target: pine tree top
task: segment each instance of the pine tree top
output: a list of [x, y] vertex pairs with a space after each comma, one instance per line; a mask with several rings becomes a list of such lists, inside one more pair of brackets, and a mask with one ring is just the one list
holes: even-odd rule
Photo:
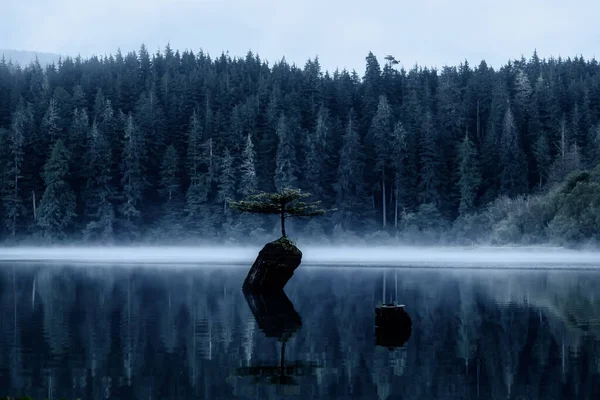
[[311, 193], [303, 192], [299, 189], [285, 188], [274, 193], [261, 192], [250, 196], [245, 200], [237, 202], [230, 202], [230, 207], [240, 212], [246, 213], [269, 214], [273, 214], [297, 217], [311, 217], [323, 215], [329, 211], [335, 210], [325, 210], [320, 207], [321, 201], [309, 202], [304, 202], [300, 199], [311, 197]]

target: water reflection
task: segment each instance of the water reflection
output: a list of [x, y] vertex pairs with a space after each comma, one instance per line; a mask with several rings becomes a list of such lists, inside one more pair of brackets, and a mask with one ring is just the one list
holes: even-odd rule
[[409, 315], [405, 310], [403, 305], [399, 305], [395, 303], [381, 305], [376, 308], [375, 327], [376, 345], [386, 347], [390, 350], [401, 347], [407, 342], [410, 337], [412, 330], [412, 321]]
[[296, 394], [300, 392], [296, 388], [288, 388], [284, 386], [298, 386], [297, 377], [313, 376], [318, 365], [313, 362], [304, 362], [299, 360], [286, 364], [285, 357], [286, 344], [302, 326], [301, 316], [296, 312], [292, 303], [283, 291], [266, 294], [256, 294], [248, 291], [244, 291], [245, 298], [259, 328], [267, 338], [274, 338], [281, 343], [280, 358], [279, 363], [274, 365], [268, 362], [258, 363], [248, 367], [239, 367], [236, 372], [238, 377], [253, 377], [252, 383], [257, 384], [262, 383], [278, 385], [277, 394]]
[[302, 326], [302, 320], [300, 316], [296, 311], [292, 303], [283, 291], [267, 294], [258, 294], [247, 291], [244, 291], [244, 296], [260, 330], [264, 333], [266, 337], [275, 338], [284, 343], [292, 337]]
[[[197, 269], [45, 266], [0, 264], [0, 395], [60, 398], [106, 399], [111, 398], [212, 399], [245, 398], [268, 399], [290, 394], [303, 398], [460, 399], [600, 399], [600, 298], [597, 294], [600, 275], [593, 272], [558, 272], [406, 270], [383, 283], [381, 269], [300, 268], [286, 287], [286, 294], [268, 298], [244, 295], [239, 289], [248, 269], [227, 267]], [[374, 322], [374, 308], [381, 303], [384, 288], [406, 306], [413, 324], [409, 340], [393, 350], [378, 345]]]

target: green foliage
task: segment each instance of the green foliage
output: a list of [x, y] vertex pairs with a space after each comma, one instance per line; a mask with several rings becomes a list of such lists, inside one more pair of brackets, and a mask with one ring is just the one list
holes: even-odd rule
[[566, 193], [561, 193], [558, 198], [558, 211], [554, 218], [550, 223], [548, 227], [550, 237], [562, 243], [580, 243], [588, 241], [600, 241], [600, 182], [590, 182], [578, 181], [571, 190]]
[[5, 179], [3, 180], [2, 195], [3, 207], [5, 215], [5, 225], [10, 235], [14, 238], [17, 232], [19, 220], [24, 215], [24, 209], [21, 195], [22, 187], [22, 176], [23, 172], [25, 151], [24, 150], [25, 138], [32, 116], [30, 108], [21, 98], [12, 119], [13, 121], [7, 140], [7, 147], [6, 162], [4, 172]]
[[[321, 69], [318, 59], [308, 61], [303, 69], [282, 61], [270, 65], [255, 55], [235, 60], [225, 54], [215, 59], [203, 53], [178, 52], [169, 47], [152, 55], [143, 46], [140, 52], [80, 60], [66, 59], [46, 70], [37, 63], [18, 69], [0, 62], [1, 195], [2, 239], [18, 240], [45, 233], [37, 220], [46, 186], [42, 173], [59, 138], [70, 153], [68, 184], [75, 196], [75, 216], [67, 230], [69, 238], [96, 241], [157, 239], [161, 230], [182, 236], [240, 239], [252, 232], [272, 231], [273, 225], [262, 217], [243, 219], [229, 212], [225, 201], [290, 187], [302, 188], [339, 212], [309, 225], [298, 223], [296, 227], [313, 235], [329, 235], [334, 228], [340, 237], [365, 236], [378, 230], [392, 237], [409, 235], [402, 229], [432, 230], [425, 221], [433, 204], [441, 219], [440, 228], [461, 231], [460, 226], [494, 208], [502, 208], [495, 200], [504, 195], [526, 209], [518, 199], [529, 199], [530, 211], [534, 192], [556, 207], [555, 185], [570, 192], [574, 189], [562, 184], [571, 171], [594, 168], [600, 161], [600, 90], [600, 65], [593, 60], [573, 59], [559, 60], [521, 59], [495, 70], [482, 61], [475, 69], [467, 63], [438, 70], [418, 67], [405, 72], [390, 54], [381, 66], [375, 54], [368, 53], [364, 78], [346, 70], [329, 73]], [[536, 229], [540, 240], [579, 237], [562, 228], [575, 216], [587, 213], [565, 210], [548, 231], [547, 211], [516, 212], [485, 225], [488, 232], [498, 231], [497, 240], [535, 241]], [[403, 220], [422, 214], [419, 224]], [[586, 197], [590, 194], [580, 188], [575, 194]], [[464, 132], [469, 132], [470, 143], [463, 143]], [[500, 228], [506, 223], [518, 229]]]
[[365, 162], [365, 157], [363, 152], [352, 112], [347, 121], [346, 131], [343, 137], [343, 142], [338, 170], [336, 189], [337, 195], [337, 203], [339, 211], [336, 215], [336, 220], [341, 226], [345, 230], [358, 228], [356, 221], [357, 217], [365, 214], [361, 207], [365, 207], [366, 189], [364, 180]]
[[539, 176], [539, 185], [541, 186], [548, 180], [550, 167], [552, 158], [551, 159], [551, 155], [550, 146], [546, 134], [542, 133], [538, 138], [534, 144], [533, 153], [535, 158], [538, 176]]
[[243, 196], [248, 196], [256, 192], [258, 183], [255, 162], [255, 155], [254, 146], [250, 134], [247, 134], [245, 146], [242, 155], [242, 163], [240, 169], [240, 184], [239, 193]]
[[144, 162], [145, 160], [146, 150], [143, 136], [135, 124], [132, 115], [125, 118], [124, 135], [125, 140], [121, 168], [122, 173], [121, 184], [123, 188], [123, 201], [120, 207], [120, 214], [122, 215], [124, 232], [128, 238], [135, 238], [139, 236], [140, 224], [142, 213], [142, 205], [143, 195], [146, 185]]
[[461, 215], [469, 214], [475, 211], [476, 199], [482, 180], [480, 171], [477, 151], [469, 137], [466, 134], [459, 152], [460, 162], [459, 177], [460, 203], [459, 210]]
[[227, 211], [227, 202], [233, 199], [235, 194], [235, 172], [233, 163], [233, 159], [228, 149], [225, 149], [225, 151], [221, 161], [220, 171], [218, 175], [219, 177], [218, 193], [219, 199], [224, 205], [225, 211]]
[[509, 106], [506, 112], [503, 124], [502, 133], [500, 141], [500, 161], [502, 166], [502, 170], [500, 174], [500, 183], [501, 193], [510, 197], [526, 193], [527, 189], [527, 165], [520, 141], [520, 137], [513, 114]]
[[528, 245], [548, 242], [560, 245], [573, 245], [585, 243], [600, 243], [600, 174], [598, 168], [590, 173], [586, 172], [575, 172], [569, 175], [564, 183], [544, 194], [533, 196], [520, 196], [515, 198], [501, 197], [486, 207], [481, 213], [465, 215], [456, 221], [453, 228], [454, 233], [473, 243], [506, 244], [519, 244]]
[[294, 134], [293, 127], [288, 119], [282, 114], [277, 125], [277, 130], [278, 142], [276, 159], [275, 182], [275, 186], [277, 190], [283, 190], [284, 188], [297, 186], [297, 178], [296, 147], [294, 141]]
[[46, 163], [44, 170], [43, 176], [46, 187], [45, 191], [39, 205], [39, 215], [37, 219], [37, 223], [43, 231], [46, 238], [52, 241], [66, 239], [70, 232], [68, 230], [71, 226], [76, 216], [75, 208], [76, 206], [76, 197], [68, 183], [69, 173], [69, 164], [70, 154], [60, 138], [54, 146], [50, 157]]
[[88, 142], [89, 146], [84, 158], [86, 162], [83, 169], [83, 176], [85, 180], [84, 205], [84, 215], [85, 219], [84, 240], [89, 241], [99, 240], [104, 243], [112, 241], [114, 233], [116, 217], [113, 202], [115, 195], [112, 174], [112, 156], [110, 146], [105, 133], [99, 130], [95, 122], [89, 132]]
[[172, 144], [170, 145], [165, 152], [161, 165], [160, 182], [160, 190], [161, 194], [166, 201], [171, 201], [176, 198], [181, 187], [179, 179], [179, 161], [177, 151]]
[[286, 237], [285, 226], [285, 219], [289, 217], [311, 217], [324, 215], [328, 211], [335, 211], [320, 208], [320, 201], [312, 202], [308, 203], [300, 200], [311, 196], [311, 194], [303, 192], [299, 189], [285, 188], [275, 193], [266, 193], [264, 192], [249, 196], [248, 200], [243, 200], [236, 202], [230, 202], [231, 208], [240, 212], [246, 213], [276, 215], [280, 216], [282, 227], [282, 237]]
[[419, 146], [420, 168], [420, 173], [419, 196], [422, 204], [434, 204], [439, 207], [441, 199], [442, 174], [443, 162], [442, 155], [440, 151], [438, 139], [434, 124], [432, 115], [428, 112], [425, 117], [422, 125]]

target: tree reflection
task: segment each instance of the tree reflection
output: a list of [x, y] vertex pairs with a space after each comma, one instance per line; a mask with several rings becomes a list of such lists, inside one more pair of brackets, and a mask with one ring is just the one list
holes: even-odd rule
[[231, 267], [178, 269], [174, 266], [156, 268], [41, 265], [0, 265], [0, 396], [104, 399], [108, 398], [219, 399], [251, 398], [276, 399], [282, 394], [298, 394], [303, 398], [435, 399], [439, 398], [488, 399], [525, 397], [529, 399], [600, 399], [600, 299], [597, 295], [600, 274], [589, 272], [553, 272], [406, 270], [389, 280], [388, 301], [401, 299], [411, 316], [389, 337], [374, 326], [374, 309], [382, 302], [381, 269], [305, 269], [286, 288], [286, 292], [265, 296], [244, 293], [239, 289], [248, 269]]

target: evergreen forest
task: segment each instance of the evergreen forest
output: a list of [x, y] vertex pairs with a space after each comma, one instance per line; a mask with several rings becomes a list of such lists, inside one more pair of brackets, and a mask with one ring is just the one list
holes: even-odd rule
[[324, 71], [316, 57], [301, 67], [282, 60], [271, 64], [251, 52], [239, 58], [224, 53], [215, 58], [203, 52], [177, 51], [169, 46], [153, 55], [142, 45], [139, 51], [85, 59], [68, 57], [43, 68], [38, 61], [24, 67], [2, 60], [0, 64], [0, 236], [5, 243], [160, 243], [243, 242], [277, 236], [277, 219], [239, 215], [227, 205], [257, 191], [273, 191], [288, 187], [306, 190], [326, 208], [336, 211], [315, 219], [293, 221], [288, 228], [291, 237], [316, 240], [475, 244], [580, 244], [600, 240], [600, 64], [584, 57], [540, 59], [534, 51], [530, 59], [516, 59], [496, 70], [482, 61], [477, 67], [464, 63], [439, 69], [416, 66], [406, 71], [392, 55], [381, 59], [369, 52], [364, 75], [348, 70]]

